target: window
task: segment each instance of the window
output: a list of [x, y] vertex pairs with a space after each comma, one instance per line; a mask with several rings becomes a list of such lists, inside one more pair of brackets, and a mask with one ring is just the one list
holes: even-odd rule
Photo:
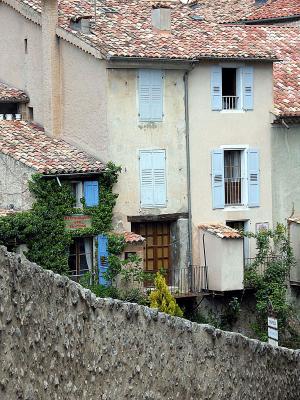
[[26, 37], [24, 40], [24, 50], [25, 54], [28, 54], [28, 40]]
[[225, 205], [242, 205], [242, 171], [241, 164], [242, 152], [239, 150], [230, 150], [228, 151], [224, 151], [224, 175], [225, 197]]
[[[239, 231], [246, 232], [250, 231], [250, 224], [248, 220], [246, 222], [245, 220], [241, 221], [235, 220], [237, 221], [226, 221], [226, 225], [230, 227]], [[250, 256], [250, 239], [244, 235], [243, 240], [243, 246], [244, 260], [244, 264], [246, 265]]]
[[211, 74], [211, 82], [212, 110], [253, 110], [253, 67], [236, 67], [238, 68], [229, 67], [213, 66]]
[[75, 207], [78, 208], [82, 208], [83, 206], [82, 201], [81, 201], [83, 197], [83, 185], [81, 181], [73, 181], [75, 182], [71, 182], [71, 184], [72, 192], [75, 198]]
[[34, 121], [34, 112], [33, 107], [28, 107], [28, 121]]
[[163, 115], [163, 72], [160, 70], [144, 69], [146, 70], [139, 70], [139, 76], [138, 74], [139, 83], [138, 87], [139, 99], [139, 117], [140, 121], [151, 122], [162, 121]]
[[255, 149], [217, 149], [212, 151], [212, 201], [214, 210], [230, 206], [238, 206], [259, 207], [259, 152]]
[[140, 163], [140, 202], [142, 207], [165, 207], [167, 202], [166, 193], [166, 157], [165, 150], [142, 150], [139, 157]]
[[71, 245], [69, 251], [69, 268], [73, 279], [77, 281], [79, 280], [80, 276], [88, 272], [92, 272], [93, 266], [93, 238], [75, 238], [73, 243]]

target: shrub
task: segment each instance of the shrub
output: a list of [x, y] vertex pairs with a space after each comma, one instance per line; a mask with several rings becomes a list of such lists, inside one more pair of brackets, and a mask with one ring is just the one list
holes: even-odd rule
[[159, 309], [161, 311], [171, 315], [181, 317], [183, 316], [183, 312], [177, 303], [175, 299], [171, 294], [169, 290], [164, 277], [159, 273], [157, 273], [154, 281], [156, 289], [150, 293], [149, 297], [150, 301], [150, 307]]

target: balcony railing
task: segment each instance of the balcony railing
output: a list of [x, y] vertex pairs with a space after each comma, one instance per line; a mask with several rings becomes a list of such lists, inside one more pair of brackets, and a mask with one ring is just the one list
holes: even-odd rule
[[225, 183], [225, 204], [228, 205], [242, 205], [242, 178], [238, 177], [239, 178], [226, 178], [224, 179]]
[[237, 96], [222, 96], [222, 106], [223, 110], [234, 110], [238, 108], [238, 101], [239, 97]]
[[[256, 258], [245, 258], [244, 261], [244, 272], [245, 272], [255, 266], [255, 271], [260, 275], [264, 275], [270, 262], [282, 262], [282, 258], [278, 256], [267, 256], [262, 262], [256, 263]], [[250, 285], [247, 286], [250, 287]]]
[[[194, 296], [208, 290], [208, 286], [207, 267], [197, 265], [193, 265], [189, 267], [171, 269], [165, 275], [166, 280], [170, 291], [175, 297], [183, 297]], [[145, 286], [150, 289], [152, 289], [153, 285], [146, 284]]]

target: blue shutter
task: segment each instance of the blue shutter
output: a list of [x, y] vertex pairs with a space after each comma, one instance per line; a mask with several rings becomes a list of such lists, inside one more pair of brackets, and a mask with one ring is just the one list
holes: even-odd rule
[[161, 121], [163, 116], [163, 74], [161, 70], [152, 70], [151, 73], [151, 121]]
[[163, 114], [163, 74], [161, 70], [154, 70], [149, 69], [145, 70], [139, 70], [139, 115], [141, 121], [161, 121]]
[[212, 110], [222, 110], [222, 68], [218, 66], [214, 66], [213, 68], [212, 66], [211, 77], [211, 96]]
[[152, 155], [152, 151], [140, 151], [140, 198], [141, 206], [145, 207], [146, 206], [152, 206], [154, 202], [153, 193], [153, 176]]
[[157, 150], [152, 152], [153, 177], [153, 187], [154, 205], [159, 206], [165, 206], [167, 201], [166, 194], [166, 161], [165, 163], [166, 156], [164, 150]]
[[212, 151], [212, 201], [213, 209], [217, 209], [224, 208], [225, 202], [224, 176], [224, 153], [223, 149], [217, 149]]
[[103, 274], [107, 271], [108, 267], [108, 238], [104, 235], [98, 235], [98, 274], [99, 284], [103, 285], [107, 285], [108, 281], [104, 278]]
[[98, 181], [85, 181], [84, 184], [84, 191], [85, 203], [87, 207], [91, 207], [96, 206], [99, 204], [99, 188]]
[[253, 149], [249, 149], [247, 153], [248, 159], [248, 206], [251, 207], [258, 207], [259, 205], [260, 200], [259, 179], [259, 154], [258, 150]]
[[253, 110], [253, 67], [244, 67], [243, 70], [243, 109], [246, 110]]

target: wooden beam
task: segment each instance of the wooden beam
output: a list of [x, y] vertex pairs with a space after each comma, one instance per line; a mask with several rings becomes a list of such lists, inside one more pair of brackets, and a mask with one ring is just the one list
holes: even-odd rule
[[188, 218], [188, 214], [189, 213], [186, 212], [182, 213], [165, 214], [155, 215], [148, 215], [128, 216], [127, 218], [128, 222], [157, 222], [164, 221], [168, 222], [175, 221], [181, 218], [186, 219]]

